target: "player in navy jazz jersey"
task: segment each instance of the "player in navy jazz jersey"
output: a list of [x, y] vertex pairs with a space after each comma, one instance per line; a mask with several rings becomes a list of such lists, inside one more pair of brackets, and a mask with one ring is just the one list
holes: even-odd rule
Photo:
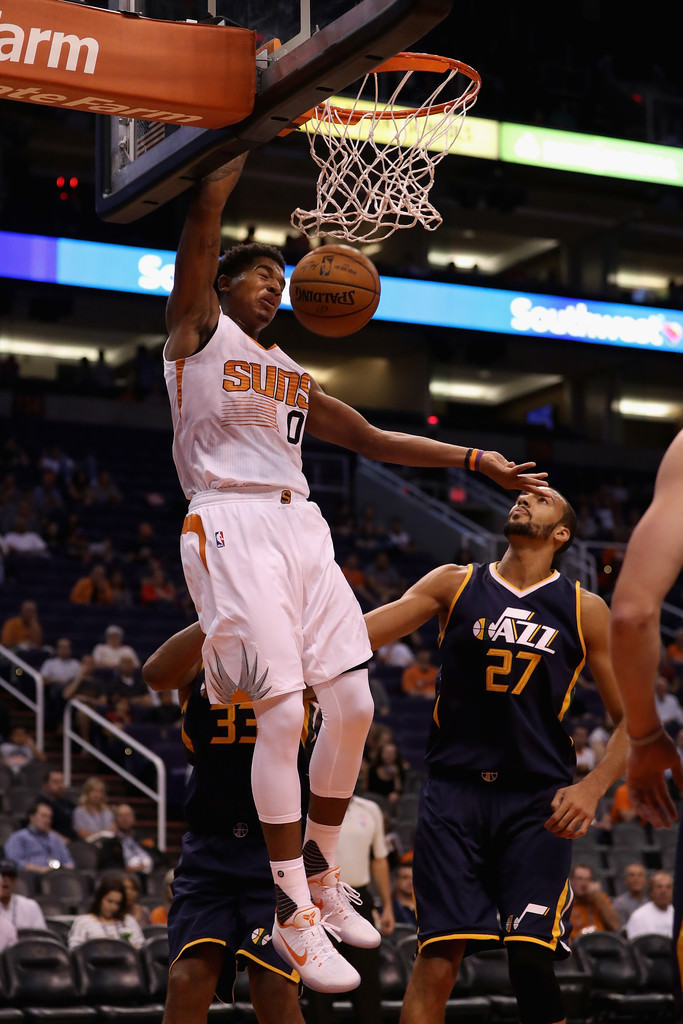
[[[624, 769], [626, 746], [621, 707], [609, 655], [609, 614], [604, 601], [553, 569], [554, 556], [571, 543], [575, 522], [573, 510], [559, 493], [549, 488], [544, 494], [521, 493], [509, 514], [505, 529], [509, 545], [500, 562], [473, 566], [446, 565], [426, 575], [397, 601], [365, 615], [373, 650], [411, 632], [434, 615], [440, 616], [442, 661], [427, 752], [428, 776], [421, 797], [414, 848], [414, 883], [418, 923], [418, 954], [403, 1006], [401, 1024], [440, 1023], [467, 944], [473, 949], [505, 942], [521, 1024], [560, 1024], [564, 1019], [560, 992], [554, 976], [553, 958], [568, 954], [565, 929], [572, 895], [568, 880], [572, 838], [586, 834], [600, 797]], [[571, 740], [562, 725], [577, 678], [587, 661], [615, 729], [602, 760], [586, 778], [573, 785], [574, 754]]]
[[[657, 476], [653, 500], [632, 534], [613, 596], [613, 658], [625, 707], [625, 715], [631, 744], [626, 777], [630, 795], [638, 814], [658, 827], [670, 827], [678, 815], [668, 790], [665, 772], [669, 770], [679, 789], [683, 791], [683, 770], [677, 748], [661, 723], [656, 709], [654, 685], [661, 657], [661, 606], [683, 568], [683, 435], [681, 431], [670, 445], [662, 460]], [[680, 982], [683, 975], [683, 841], [679, 836], [674, 893], [674, 935], [676, 939], [678, 964], [677, 994], [680, 1015], [683, 1011], [683, 999]]]
[[[247, 965], [253, 1006], [260, 1024], [304, 1024], [298, 1000], [299, 975], [275, 953], [271, 939], [274, 897], [268, 857], [250, 787], [250, 773], [257, 726], [250, 701], [238, 699], [228, 705], [211, 707], [204, 691], [200, 656], [204, 636], [197, 622], [169, 639], [146, 662], [142, 673], [153, 690], [178, 689], [183, 715], [182, 737], [193, 769], [186, 790], [185, 813], [190, 830], [183, 836], [181, 857], [176, 868], [168, 924], [170, 970], [164, 1024], [204, 1024], [215, 993], [230, 1002], [237, 957]], [[308, 758], [310, 708], [308, 704], [300, 755], [300, 773], [305, 783]]]

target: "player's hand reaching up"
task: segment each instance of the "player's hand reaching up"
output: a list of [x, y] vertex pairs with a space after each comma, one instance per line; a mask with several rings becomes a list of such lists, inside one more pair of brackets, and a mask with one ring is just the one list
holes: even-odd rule
[[535, 494], [541, 493], [548, 486], [546, 480], [548, 474], [544, 472], [528, 472], [535, 467], [536, 463], [532, 462], [517, 464], [506, 459], [502, 454], [492, 451], [483, 451], [477, 468], [480, 472], [488, 477], [505, 489], [522, 490]]

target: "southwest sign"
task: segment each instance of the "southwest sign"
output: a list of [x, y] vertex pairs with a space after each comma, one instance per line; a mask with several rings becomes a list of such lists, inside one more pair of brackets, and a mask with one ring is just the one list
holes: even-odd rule
[[[673, 353], [683, 353], [683, 311], [679, 310], [580, 299], [475, 286], [381, 276], [381, 298], [374, 320], [498, 333], [638, 348]], [[167, 297], [173, 285], [175, 252], [0, 231], [0, 277]], [[283, 295], [282, 309], [291, 309], [289, 283]], [[285, 268], [288, 282], [293, 268]]]

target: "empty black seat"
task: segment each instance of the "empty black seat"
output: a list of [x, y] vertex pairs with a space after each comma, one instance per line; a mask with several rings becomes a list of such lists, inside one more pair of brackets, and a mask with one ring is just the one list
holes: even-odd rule
[[153, 1001], [147, 980], [142, 958], [135, 949], [122, 939], [92, 939], [73, 949], [70, 954], [77, 968], [85, 1002], [96, 1007], [100, 1020], [108, 1023], [129, 1021], [148, 1024], [159, 1024], [163, 1015], [163, 1006]]
[[647, 978], [644, 966], [629, 942], [616, 933], [594, 932], [578, 936], [574, 943], [574, 953], [591, 976], [591, 1007], [593, 1014], [606, 1015], [608, 1019], [644, 1021], [667, 1017], [671, 1004], [671, 993], [646, 991]]
[[97, 1015], [93, 1008], [82, 1003], [79, 984], [67, 949], [53, 937], [45, 938], [20, 938], [14, 945], [8, 947], [3, 953], [7, 983], [7, 1000], [14, 1006], [21, 1009], [27, 1020], [47, 1020], [69, 1024], [73, 1022], [95, 1020]]

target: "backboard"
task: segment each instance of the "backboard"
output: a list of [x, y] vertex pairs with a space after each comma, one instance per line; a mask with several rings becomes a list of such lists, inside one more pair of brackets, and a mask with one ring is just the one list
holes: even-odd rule
[[97, 116], [96, 143], [96, 206], [98, 215], [108, 221], [131, 222], [158, 208], [237, 154], [272, 140], [302, 113], [351, 84], [380, 63], [419, 40], [448, 14], [453, 0], [296, 0], [288, 4], [273, 0], [96, 0], [99, 6], [130, 10], [148, 17], [182, 21], [213, 18], [257, 32], [257, 85], [253, 112], [240, 123], [213, 131], [126, 118]]

